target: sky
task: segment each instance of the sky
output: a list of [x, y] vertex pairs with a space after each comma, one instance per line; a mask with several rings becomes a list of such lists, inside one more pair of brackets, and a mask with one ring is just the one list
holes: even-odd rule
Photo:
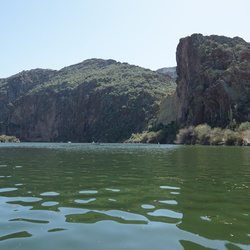
[[120, 62], [125, 62], [154, 70], [164, 67], [176, 66], [176, 48], [181, 38], [197, 33], [208, 35], [216, 34], [230, 37], [241, 36], [245, 41], [250, 42], [250, 17], [249, 13], [250, 7], [250, 0], [213, 0], [207, 1], [197, 0], [64, 0], [0, 0], [0, 78], [5, 78], [25, 70], [40, 68], [57, 70], [70, 65], [92, 58], [113, 59]]

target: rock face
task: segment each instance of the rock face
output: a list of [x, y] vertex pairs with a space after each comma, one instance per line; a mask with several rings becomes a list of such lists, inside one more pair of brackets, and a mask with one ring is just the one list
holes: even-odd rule
[[42, 85], [53, 75], [55, 71], [52, 70], [36, 69], [35, 70], [25, 71], [5, 79], [0, 79], [0, 106], [1, 110], [0, 115], [0, 121], [3, 121], [8, 115], [11, 107], [15, 101], [27, 93], [38, 85]]
[[170, 122], [175, 119], [180, 127], [205, 123], [214, 126], [224, 127], [234, 120], [238, 122], [250, 121], [250, 44], [238, 37], [232, 38], [214, 35], [210, 36], [204, 36], [200, 34], [195, 34], [191, 36], [181, 39], [177, 48], [176, 56], [177, 60], [177, 87], [175, 95], [170, 98], [172, 98], [171, 105], [166, 106], [167, 110], [171, 106], [175, 108], [176, 117], [174, 118], [166, 115], [163, 120], [165, 124]]
[[112, 60], [91, 59], [78, 64], [66, 67], [59, 71], [45, 70], [39, 70], [26, 71], [9, 78], [0, 80], [0, 107], [2, 111], [1, 116], [1, 133], [15, 136], [24, 141], [44, 141], [53, 142], [58, 141], [89, 142], [93, 141], [118, 142], [129, 138], [132, 133], [141, 132], [154, 122], [159, 108], [159, 102], [166, 93], [174, 91], [175, 85], [170, 76]]

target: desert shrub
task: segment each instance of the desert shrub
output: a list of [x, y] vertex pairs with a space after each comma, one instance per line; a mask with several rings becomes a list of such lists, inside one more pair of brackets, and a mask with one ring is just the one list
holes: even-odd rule
[[224, 137], [224, 141], [225, 145], [230, 146], [236, 145], [239, 146], [243, 144], [243, 139], [242, 135], [237, 132], [227, 129], [226, 131], [225, 129]]
[[124, 142], [131, 143], [137, 143], [141, 142], [143, 135], [143, 133], [132, 133], [131, 137], [127, 140]]
[[211, 128], [209, 125], [205, 124], [201, 124], [197, 126], [194, 129], [195, 132], [197, 137], [196, 139], [196, 143], [199, 144], [204, 145], [208, 145], [210, 144]]
[[224, 129], [216, 127], [217, 128], [212, 128], [206, 124], [201, 124], [195, 127], [191, 126], [187, 128], [180, 129], [176, 137], [175, 144], [183, 144], [192, 145], [196, 144], [205, 145], [218, 145], [222, 144], [230, 146], [233, 145], [237, 146], [248, 145], [250, 142], [250, 122], [245, 122], [240, 124], [238, 128], [233, 130], [228, 128]]
[[195, 128], [192, 126], [191, 126], [187, 128], [180, 129], [176, 137], [175, 143], [177, 144], [181, 144], [194, 145], [196, 142], [197, 135], [195, 131]]
[[150, 132], [145, 134], [142, 139], [142, 142], [149, 143], [157, 143], [157, 133], [152, 131]]
[[223, 138], [222, 137], [218, 137], [216, 136], [210, 139], [210, 144], [213, 145], [218, 145], [223, 144]]
[[210, 138], [210, 144], [213, 145], [218, 145], [223, 142], [224, 132], [221, 128], [215, 127], [217, 128], [213, 128], [211, 131]]
[[0, 140], [1, 144], [3, 142], [20, 142], [20, 140], [14, 136], [2, 135], [0, 136]]
[[242, 134], [243, 139], [244, 143], [245, 144], [246, 144], [250, 143], [250, 128], [249, 130], [243, 131]]
[[149, 125], [147, 131], [143, 131], [142, 133], [134, 133], [130, 136], [131, 137], [124, 142], [129, 143], [140, 143], [138, 142], [147, 143], [159, 143], [163, 144], [168, 143], [173, 143], [176, 137], [176, 125], [177, 124], [173, 123], [166, 125], [164, 125], [160, 123], [160, 124], [153, 125]]
[[157, 130], [159, 131], [155, 131], [145, 132], [142, 137], [141, 142], [146, 143], [161, 143], [163, 140], [165, 136], [165, 132], [162, 130]]
[[250, 130], [250, 122], [244, 122], [240, 124], [237, 130], [238, 131], [240, 132]]

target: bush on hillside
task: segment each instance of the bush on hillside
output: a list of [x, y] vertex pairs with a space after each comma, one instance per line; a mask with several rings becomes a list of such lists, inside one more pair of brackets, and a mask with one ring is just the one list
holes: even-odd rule
[[177, 135], [176, 144], [181, 144], [192, 145], [196, 144], [203, 145], [221, 145], [223, 144], [229, 146], [235, 146], [248, 145], [250, 142], [250, 122], [245, 122], [240, 124], [237, 129], [233, 130], [228, 128], [223, 130], [223, 129], [217, 127], [213, 128], [206, 124], [201, 124], [195, 127], [191, 126], [187, 128], [180, 129]]
[[250, 128], [249, 130], [243, 131], [242, 134], [244, 142], [245, 145], [249, 145], [250, 143]]
[[234, 145], [239, 146], [243, 145], [243, 137], [237, 132], [227, 129], [226, 128], [224, 135], [224, 141], [225, 145], [229, 146], [233, 146]]
[[196, 144], [204, 145], [208, 145], [210, 144], [210, 140], [211, 132], [212, 130], [210, 126], [206, 124], [202, 124], [198, 125], [198, 126], [194, 128], [194, 130], [196, 134]]
[[196, 142], [197, 135], [193, 126], [191, 126], [187, 128], [180, 129], [179, 132], [176, 137], [175, 143], [178, 144], [194, 145]]
[[161, 143], [159, 144], [173, 143], [176, 138], [176, 125], [177, 124], [173, 123], [166, 125], [164, 125], [162, 123], [155, 125], [151, 125], [149, 126], [147, 131], [143, 131], [142, 133], [133, 133], [130, 138], [125, 141], [127, 143]]
[[241, 132], [245, 131], [250, 130], [250, 122], [244, 122], [240, 124], [237, 130], [237, 131]]
[[216, 127], [217, 128], [213, 128], [211, 131], [210, 144], [213, 145], [218, 145], [223, 144], [224, 131], [220, 128]]
[[0, 143], [11, 142], [20, 142], [20, 140], [14, 136], [2, 135], [0, 137]]

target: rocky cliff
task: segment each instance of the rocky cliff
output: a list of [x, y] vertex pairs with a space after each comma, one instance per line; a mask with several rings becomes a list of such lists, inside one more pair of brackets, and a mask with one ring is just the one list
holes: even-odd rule
[[41, 69], [26, 71], [6, 79], [0, 79], [0, 107], [2, 111], [0, 116], [1, 126], [1, 134], [13, 135], [24, 141], [46, 141], [50, 142], [61, 141], [86, 142], [96, 141], [111, 142], [118, 142], [129, 138], [132, 133], [140, 132], [148, 128], [150, 124], [154, 123], [159, 109], [159, 102], [165, 94], [175, 91], [175, 84], [169, 76], [124, 63], [120, 63], [113, 60], [90, 59], [78, 64], [66, 67], [58, 71], [46, 70]]
[[36, 69], [35, 70], [25, 71], [5, 79], [0, 79], [0, 106], [1, 110], [0, 115], [0, 121], [3, 121], [8, 115], [11, 107], [15, 101], [27, 93], [38, 85], [42, 85], [51, 77], [52, 77], [55, 71], [52, 70]]
[[[167, 97], [167, 100], [163, 101], [160, 114], [157, 121], [166, 124], [176, 120], [180, 127], [205, 123], [215, 126], [224, 127], [233, 121], [240, 123], [245, 121], [250, 120], [250, 44], [238, 37], [232, 38], [214, 35], [210, 36], [204, 36], [200, 34], [195, 34], [191, 36], [181, 39], [178, 45], [176, 54], [177, 64], [177, 88], [174, 96]], [[175, 116], [173, 116], [173, 112], [169, 112], [171, 108], [175, 110]]]

